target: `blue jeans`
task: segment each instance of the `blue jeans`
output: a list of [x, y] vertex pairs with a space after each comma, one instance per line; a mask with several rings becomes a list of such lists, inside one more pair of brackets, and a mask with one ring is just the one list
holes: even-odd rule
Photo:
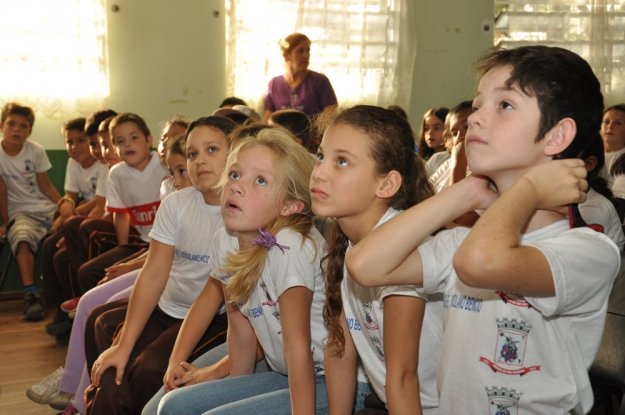
[[[202, 413], [206, 415], [227, 415], [252, 414], [256, 415], [271, 414], [291, 414], [291, 403], [288, 385], [288, 377], [277, 372], [272, 371], [223, 379], [177, 389], [166, 394], [159, 404], [158, 415], [192, 415]], [[328, 414], [328, 405], [325, 381], [325, 376], [316, 376], [316, 414], [321, 415]]]

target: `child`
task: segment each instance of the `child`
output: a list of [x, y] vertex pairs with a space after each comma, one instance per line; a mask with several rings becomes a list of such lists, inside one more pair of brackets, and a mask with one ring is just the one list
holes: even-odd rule
[[[568, 50], [540, 46], [493, 51], [481, 59], [478, 69], [481, 78], [465, 142], [469, 166], [473, 175], [388, 221], [361, 240], [346, 256], [347, 270], [356, 281], [367, 286], [387, 284], [423, 284], [425, 292], [445, 291], [444, 333], [437, 378], [440, 414], [511, 412], [518, 413], [589, 413], [593, 403], [593, 395], [587, 372], [600, 346], [605, 319], [608, 295], [620, 265], [619, 250], [608, 237], [588, 228], [571, 228], [563, 216], [568, 204], [584, 201], [586, 172], [582, 161], [575, 158], [600, 129], [603, 101], [600, 85], [587, 62]], [[422, 243], [434, 230], [463, 213], [478, 209], [487, 209], [472, 229], [457, 227]]]
[[107, 163], [102, 154], [98, 135], [99, 127], [104, 120], [111, 118], [118, 114], [113, 110], [101, 110], [92, 113], [87, 117], [85, 125], [85, 132], [88, 138], [91, 155], [102, 164], [107, 164]]
[[[220, 117], [205, 117], [195, 121], [188, 127], [186, 151], [190, 176], [194, 187], [172, 194], [163, 201], [151, 233], [152, 240], [147, 261], [139, 274], [131, 295], [123, 330], [118, 342], [100, 355], [93, 365], [92, 374], [93, 385], [86, 391], [86, 413], [140, 413], [144, 405], [160, 387], [170, 354], [183, 318], [207, 280], [211, 269], [205, 265], [210, 259], [212, 234], [223, 225], [219, 204], [220, 194], [214, 190], [225, 166], [229, 147], [227, 136], [233, 129], [232, 123]], [[209, 343], [207, 350], [225, 341], [227, 321], [223, 308], [204, 334], [199, 344]], [[117, 310], [112, 310], [100, 315], [97, 324], [116, 326], [119, 322], [108, 322], [106, 318]], [[96, 337], [102, 336], [96, 325]], [[221, 307], [224, 301], [220, 300], [215, 306]], [[181, 168], [173, 165], [175, 171]]]
[[308, 145], [310, 134], [311, 122], [310, 117], [301, 111], [295, 110], [290, 110], [279, 110], [272, 113], [267, 121], [269, 125], [281, 127], [291, 132], [296, 138], [297, 142], [306, 148]]
[[[25, 307], [22, 319], [26, 321], [42, 320], [45, 316], [38, 291], [34, 284], [34, 254], [37, 250], [39, 242], [51, 229], [56, 203], [62, 198], [49, 179], [46, 171], [52, 168], [45, 151], [41, 145], [27, 140], [31, 133], [35, 118], [33, 110], [29, 107], [14, 103], [7, 103], [2, 110], [0, 118], [0, 125], [3, 135], [0, 147], [0, 174], [5, 184], [0, 193], [0, 214], [2, 221], [0, 228], [0, 235], [6, 234], [19, 268], [25, 293], [24, 302]], [[7, 231], [9, 223], [13, 225]]]
[[612, 183], [610, 172], [613, 164], [621, 155], [625, 153], [625, 103], [612, 106], [605, 110], [600, 130], [604, 145], [605, 151], [605, 167], [601, 175]]
[[435, 153], [446, 153], [444, 136], [445, 124], [445, 119], [449, 111], [448, 108], [439, 107], [428, 110], [425, 114], [421, 125], [417, 147], [418, 147], [417, 153], [425, 161], [429, 160]]
[[[314, 163], [309, 154], [287, 134], [277, 129], [267, 129], [244, 141], [230, 155], [220, 185], [222, 190], [221, 207], [226, 229], [222, 229], [214, 236], [211, 278], [191, 309], [177, 340], [165, 379], [167, 389], [175, 389], [166, 394], [159, 406], [159, 414], [201, 413], [214, 408], [228, 409], [234, 413], [278, 413], [326, 411], [327, 402], [323, 372], [323, 340], [327, 335], [321, 315], [324, 293], [324, 285], [319, 259], [325, 249], [325, 241], [312, 225], [308, 183]], [[205, 302], [210, 298], [220, 298], [220, 287], [225, 295], [229, 323], [228, 348], [230, 378], [215, 380], [214, 374], [201, 379], [205, 383], [177, 388], [185, 373], [183, 361], [191, 352], [197, 335], [217, 311], [214, 302]], [[253, 374], [259, 340], [272, 372]]]
[[376, 394], [392, 413], [422, 413], [437, 413], [436, 367], [442, 336], [442, 302], [434, 297], [425, 305], [426, 296], [417, 292], [414, 287], [390, 286], [382, 289], [366, 288], [354, 282], [344, 270], [344, 254], [373, 228], [434, 194], [422, 162], [412, 151], [414, 140], [410, 125], [395, 113], [378, 107], [356, 106], [341, 113], [326, 131], [318, 151], [318, 161], [310, 180], [313, 212], [318, 216], [336, 218], [337, 226], [324, 261], [327, 289], [324, 317], [330, 333], [325, 356], [330, 408], [334, 413], [351, 413], [357, 376], [357, 361], [359, 357]]

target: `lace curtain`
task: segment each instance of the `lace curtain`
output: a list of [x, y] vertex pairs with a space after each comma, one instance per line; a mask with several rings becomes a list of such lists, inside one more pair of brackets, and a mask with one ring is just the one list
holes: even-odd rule
[[262, 98], [268, 81], [273, 77], [284, 73], [284, 62], [277, 41], [295, 31], [306, 34], [312, 40], [310, 69], [327, 75], [333, 86], [340, 104], [353, 104], [360, 103], [383, 106], [396, 103], [408, 111], [412, 86], [413, 67], [416, 50], [416, 33], [411, 0], [227, 0], [227, 93], [244, 99], [262, 114], [263, 106]]
[[106, 25], [105, 16], [105, 0], [0, 0], [3, 19], [0, 30], [0, 106], [14, 100], [31, 106], [46, 117], [66, 119], [79, 116], [104, 107], [108, 92], [105, 52]]
[[495, 44], [507, 48], [530, 44], [541, 44], [564, 47], [577, 53], [589, 62], [601, 83], [606, 104], [609, 105], [625, 101], [625, 0], [496, 0], [495, 4], [498, 12], [495, 29]]

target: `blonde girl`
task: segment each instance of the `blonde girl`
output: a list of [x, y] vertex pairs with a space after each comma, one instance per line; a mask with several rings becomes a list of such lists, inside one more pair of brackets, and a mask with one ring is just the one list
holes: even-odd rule
[[313, 212], [318, 216], [335, 218], [337, 225], [322, 264], [326, 274], [327, 293], [324, 316], [329, 332], [325, 356], [329, 403], [332, 413], [352, 414], [354, 404], [352, 398], [358, 383], [366, 380], [357, 375], [357, 363], [359, 356], [375, 394], [366, 400], [373, 410], [400, 413], [435, 413], [438, 405], [435, 378], [442, 331], [442, 302], [434, 298], [429, 299], [413, 286], [390, 286], [377, 289], [360, 286], [350, 276], [343, 265], [346, 252], [373, 229], [408, 208], [433, 195], [433, 189], [428, 180], [423, 163], [412, 151], [413, 135], [408, 123], [392, 111], [372, 106], [356, 106], [340, 113], [325, 131], [318, 153], [318, 160], [310, 181]]
[[[245, 140], [229, 156], [225, 172], [219, 185], [222, 190], [221, 206], [225, 227], [214, 236], [211, 262], [214, 266], [209, 281], [187, 317], [178, 338], [165, 379], [167, 389], [179, 388], [168, 393], [160, 402], [158, 414], [195, 414], [199, 413], [254, 414], [327, 413], [322, 341], [328, 336], [321, 316], [325, 287], [319, 261], [325, 250], [325, 241], [312, 224], [308, 183], [315, 161], [288, 133], [278, 129], [266, 129]], [[225, 296], [229, 325], [228, 341], [229, 378], [178, 388], [185, 367], [180, 362], [190, 353], [195, 337], [212, 318], [216, 310], [206, 301], [220, 292]], [[254, 373], [258, 342], [272, 371], [265, 373]], [[195, 378], [192, 383], [216, 378], [210, 372], [201, 379]]]

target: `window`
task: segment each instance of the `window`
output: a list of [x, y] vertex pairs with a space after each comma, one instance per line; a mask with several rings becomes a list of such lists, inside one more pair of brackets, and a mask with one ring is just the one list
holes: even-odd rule
[[306, 34], [312, 40], [310, 69], [323, 73], [330, 79], [340, 104], [363, 103], [377, 105], [397, 104], [409, 110], [413, 67], [416, 50], [416, 32], [413, 21], [412, 0], [227, 0], [226, 5], [228, 14], [227, 33], [227, 94], [237, 96], [246, 100], [250, 106], [260, 109], [267, 82], [273, 77], [284, 73], [284, 61], [278, 45], [278, 40], [296, 31]]
[[55, 117], [68, 118], [83, 115], [103, 107], [108, 94], [105, 54], [105, 0], [0, 0], [3, 19], [0, 32], [0, 106], [14, 100], [32, 106], [49, 118]]
[[625, 0], [535, 0], [495, 0], [496, 13], [495, 38], [495, 46], [510, 48], [531, 44], [541, 44], [566, 48], [578, 54], [588, 61], [601, 83], [605, 100], [608, 105], [625, 101]]

